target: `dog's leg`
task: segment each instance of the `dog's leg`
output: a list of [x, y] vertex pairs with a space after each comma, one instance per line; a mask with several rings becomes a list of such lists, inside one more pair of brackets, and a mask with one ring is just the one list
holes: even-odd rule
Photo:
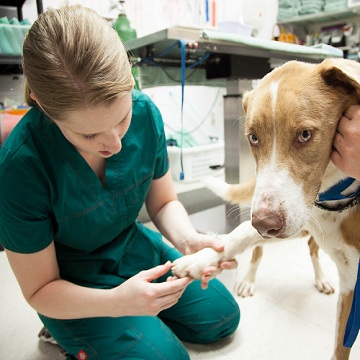
[[194, 279], [200, 279], [205, 268], [211, 266], [218, 266], [221, 261], [231, 260], [235, 258], [236, 255], [240, 254], [250, 247], [259, 244], [271, 241], [263, 239], [258, 233], [256, 229], [252, 226], [250, 221], [244, 221], [230, 233], [223, 238], [224, 246], [224, 252], [218, 252], [211, 248], [205, 248], [193, 254], [182, 257], [173, 262], [172, 270], [174, 275], [180, 278], [188, 276]]
[[343, 346], [344, 335], [348, 317], [350, 313], [354, 291], [346, 292], [341, 292], [338, 299], [337, 316], [335, 346], [334, 354], [331, 360], [348, 360], [349, 358], [351, 349]]
[[248, 271], [242, 280], [236, 282], [235, 286], [235, 290], [238, 295], [244, 297], [253, 296], [254, 292], [255, 284], [255, 279], [258, 267], [260, 262], [262, 258], [263, 250], [263, 246], [256, 246], [253, 251]]
[[310, 252], [311, 260], [313, 265], [315, 278], [315, 285], [317, 289], [321, 292], [326, 294], [330, 294], [334, 293], [335, 290], [332, 284], [326, 279], [320, 263], [319, 256], [319, 247], [315, 241], [312, 235], [311, 235], [308, 241], [308, 244]]
[[350, 348], [345, 348], [343, 345], [345, 331], [352, 304], [357, 277], [357, 271], [358, 267], [359, 255], [353, 248], [343, 245], [341, 250], [336, 249], [329, 253], [329, 254], [337, 266], [339, 278], [339, 294], [337, 308], [337, 313], [335, 337], [335, 345], [334, 354], [332, 360], [348, 360], [350, 352]]

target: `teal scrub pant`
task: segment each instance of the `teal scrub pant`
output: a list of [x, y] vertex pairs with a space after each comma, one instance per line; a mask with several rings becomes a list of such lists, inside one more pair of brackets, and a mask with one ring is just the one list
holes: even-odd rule
[[[39, 315], [44, 324], [62, 348], [68, 352], [70, 359], [98, 360], [133, 359], [182, 360], [189, 359], [188, 353], [181, 341], [202, 344], [211, 343], [231, 335], [237, 328], [240, 318], [240, 311], [237, 303], [230, 293], [220, 281], [214, 279], [209, 284], [208, 289], [202, 290], [199, 281], [191, 282], [176, 305], [163, 311], [157, 316], [137, 316], [113, 318], [108, 317], [71, 320], [60, 320], [52, 319]], [[164, 263], [168, 260], [173, 261], [181, 255], [178, 251], [162, 243], [161, 247], [159, 263]], [[164, 281], [171, 274], [167, 274], [157, 281]]]

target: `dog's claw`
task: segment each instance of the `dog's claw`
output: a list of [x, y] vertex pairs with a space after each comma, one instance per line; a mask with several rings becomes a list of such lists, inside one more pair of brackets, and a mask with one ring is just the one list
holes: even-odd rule
[[238, 296], [244, 297], [253, 296], [254, 294], [254, 290], [255, 286], [254, 282], [245, 281], [239, 282], [241, 283], [236, 284], [236, 292]]
[[315, 285], [319, 292], [326, 294], [332, 294], [336, 291], [335, 290], [333, 286], [330, 282], [325, 279], [318, 279]]

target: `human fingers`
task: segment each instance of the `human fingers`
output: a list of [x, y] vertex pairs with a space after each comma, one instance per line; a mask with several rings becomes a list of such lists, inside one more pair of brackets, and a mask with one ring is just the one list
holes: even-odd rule
[[235, 269], [238, 265], [237, 261], [234, 259], [232, 260], [225, 261], [220, 264], [220, 268], [226, 270], [230, 270]]
[[[149, 284], [152, 288], [151, 290], [147, 289], [147, 295], [145, 295], [145, 302], [140, 303], [141, 307], [136, 313], [139, 314], [154, 316], [158, 315], [158, 313], [176, 304], [182, 295], [186, 288], [181, 289], [177, 291], [166, 295], [162, 295], [155, 289], [158, 284]], [[136, 302], [135, 298], [133, 302]]]
[[201, 278], [201, 287], [202, 289], [206, 289], [208, 286], [209, 281], [216, 277], [217, 275], [221, 273], [222, 270], [215, 266], [211, 266], [207, 267], [203, 270]]
[[334, 163], [336, 165], [340, 163], [344, 146], [344, 136], [338, 131], [334, 134], [333, 145], [332, 151], [330, 155], [330, 158]]
[[[178, 278], [169, 276], [167, 280], [171, 279], [171, 282], [168, 281], [160, 283], [155, 283], [156, 288], [157, 296], [163, 296], [174, 293], [180, 290], [185, 288], [188, 284], [192, 282], [192, 278], [186, 277], [179, 279]], [[172, 264], [169, 260], [165, 264], [143, 271], [137, 275], [147, 282], [150, 282], [157, 279], [165, 274], [170, 271]]]
[[336, 130], [333, 140], [333, 146], [338, 147], [342, 144], [343, 144], [344, 140], [344, 136], [341, 131], [345, 132], [344, 131], [344, 127], [341, 128], [343, 129], [340, 129]]
[[224, 245], [220, 240], [213, 236], [205, 234], [199, 234], [198, 239], [195, 243], [197, 246], [195, 250], [196, 251], [201, 250], [201, 249], [206, 247], [210, 247], [219, 252], [223, 251], [224, 249]]
[[360, 119], [360, 106], [358, 105], [353, 105], [349, 107], [348, 107], [345, 112], [344, 111], [343, 117], [345, 117], [350, 120], [352, 119], [356, 119], [356, 118]]
[[216, 276], [222, 272], [222, 270], [231, 270], [236, 268], [238, 264], [236, 260], [235, 259], [231, 260], [225, 261], [220, 264], [220, 268], [213, 266], [208, 267], [204, 269], [202, 274], [201, 281], [201, 285], [202, 289], [206, 289], [208, 286], [209, 281], [216, 277]]
[[168, 261], [166, 263], [147, 270], [142, 271], [137, 275], [140, 277], [149, 282], [155, 280], [169, 272], [171, 268], [171, 263], [172, 262]]
[[173, 294], [160, 297], [155, 300], [153, 306], [158, 309], [159, 313], [160, 312], [173, 306], [177, 303], [183, 294], [183, 293], [185, 289], [183, 289]]
[[173, 281], [178, 279], [178, 277], [174, 276], [170, 276], [168, 277], [167, 277], [166, 281], [168, 282], [169, 281]]
[[211, 280], [216, 276], [210, 276], [208, 273], [207, 275], [203, 275], [201, 278], [201, 288], [204, 290], [206, 290], [210, 281]]
[[342, 135], [346, 141], [358, 141], [359, 137], [360, 129], [360, 105], [353, 105], [347, 109], [340, 119], [337, 125], [337, 133]]
[[332, 151], [330, 155], [330, 159], [336, 167], [339, 167], [341, 163], [342, 159], [340, 152], [338, 151], [339, 145], [338, 145], [334, 143]]
[[183, 291], [193, 280], [192, 278], [186, 277], [179, 279], [176, 277], [168, 277], [166, 282], [152, 284], [157, 288], [155, 290], [157, 294], [157, 297], [162, 297], [173, 294], [177, 293], [179, 291]]
[[222, 252], [224, 249], [224, 245], [221, 241], [217, 240], [215, 241], [214, 241], [210, 247], [211, 247], [215, 250], [219, 252]]
[[204, 277], [204, 278], [201, 279], [201, 288], [204, 290], [206, 290], [208, 286], [208, 284], [211, 279], [209, 278]]
[[341, 116], [341, 117], [338, 122], [335, 136], [338, 135], [344, 136], [348, 131], [349, 127], [351, 124], [352, 119], [351, 115], [347, 114], [347, 116], [345, 115]]

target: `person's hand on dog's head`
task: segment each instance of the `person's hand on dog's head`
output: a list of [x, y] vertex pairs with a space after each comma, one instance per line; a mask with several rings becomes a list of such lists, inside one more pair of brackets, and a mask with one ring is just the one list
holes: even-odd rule
[[360, 126], [360, 105], [353, 105], [347, 109], [339, 121], [336, 133], [333, 142], [333, 150], [330, 156], [330, 159], [334, 164], [338, 168], [347, 175], [359, 180], [360, 180]]

